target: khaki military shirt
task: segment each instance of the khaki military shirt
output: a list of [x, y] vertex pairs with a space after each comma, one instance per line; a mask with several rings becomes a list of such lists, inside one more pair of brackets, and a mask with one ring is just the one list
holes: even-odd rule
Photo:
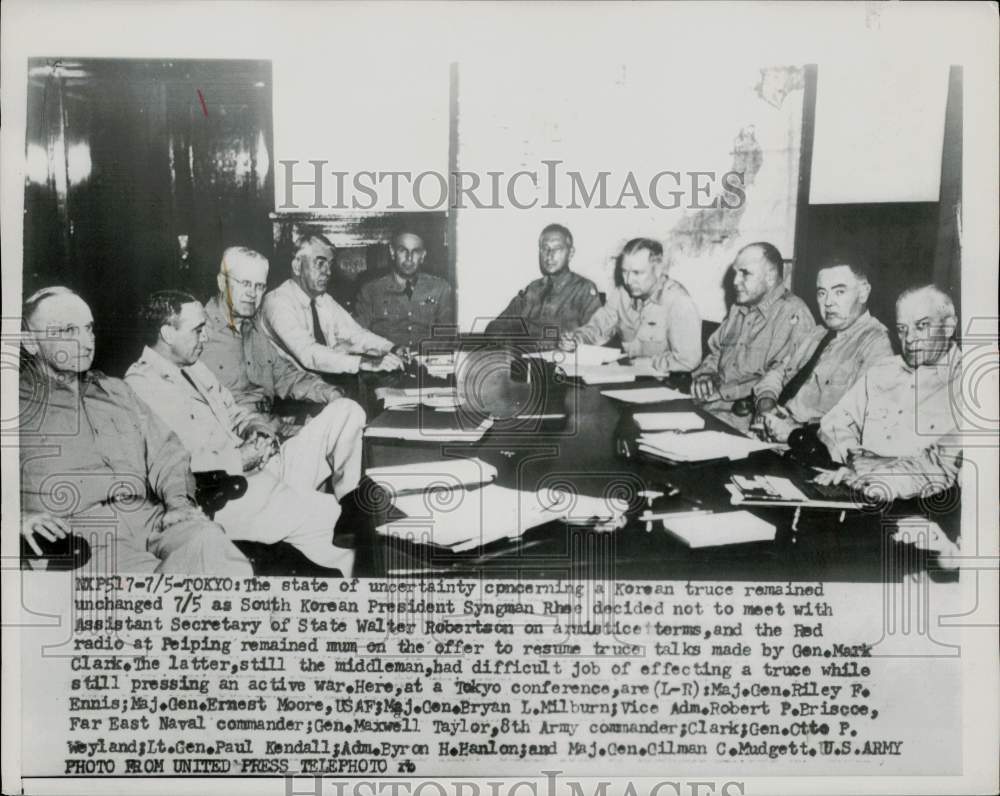
[[[848, 328], [839, 332], [824, 350], [809, 377], [794, 396], [786, 403], [786, 408], [798, 423], [815, 423], [836, 404], [848, 389], [871, 365], [893, 355], [887, 328], [866, 311]], [[817, 325], [790, 356], [768, 371], [753, 390], [757, 399], [765, 397], [777, 399], [781, 391], [809, 361], [827, 332], [826, 326]]]
[[123, 381], [92, 371], [80, 377], [79, 395], [56, 379], [50, 379], [32, 367], [24, 367], [20, 378], [20, 435], [22, 511], [46, 511], [61, 518], [85, 515], [110, 504], [129, 505], [120, 515], [152, 530], [165, 508], [182, 508], [194, 505], [195, 483], [189, 465], [189, 455], [179, 440]]
[[455, 324], [455, 312], [452, 287], [447, 281], [434, 275], [418, 272], [412, 281], [413, 287], [411, 297], [406, 296], [406, 284], [400, 284], [394, 274], [387, 274], [361, 287], [355, 300], [353, 315], [360, 325], [398, 345], [417, 350], [423, 340], [432, 339], [436, 327], [439, 334]]
[[884, 480], [888, 492], [897, 497], [906, 497], [942, 491], [955, 483], [961, 460], [961, 441], [956, 429], [961, 407], [956, 406], [956, 391], [960, 391], [960, 358], [958, 348], [954, 346], [938, 364], [910, 368], [900, 356], [894, 356], [875, 364], [855, 382], [820, 422], [820, 437], [835, 460], [845, 462], [852, 449], [861, 448], [894, 460], [880, 467], [876, 475]]
[[724, 401], [731, 402], [749, 396], [763, 376], [788, 358], [815, 327], [813, 316], [805, 303], [782, 285], [774, 287], [758, 304], [752, 306], [734, 305], [720, 326], [708, 340], [709, 354], [692, 375], [717, 374], [720, 380], [719, 394]]
[[546, 327], [558, 327], [559, 333], [568, 333], [587, 323], [602, 304], [596, 285], [590, 280], [567, 269], [554, 277], [542, 277], [531, 282], [513, 298], [506, 308], [488, 325], [487, 332], [497, 334], [526, 334], [538, 338], [544, 338]]
[[205, 304], [207, 323], [205, 328], [207, 340], [200, 360], [229, 391], [242, 407], [268, 413], [275, 399], [284, 398], [324, 404], [340, 395], [340, 391], [324, 382], [317, 374], [302, 370], [279, 353], [260, 327], [259, 320], [231, 319], [227, 310], [216, 296]]
[[669, 371], [691, 371], [700, 363], [702, 350], [701, 339], [701, 320], [696, 306], [685, 288], [677, 281], [664, 277], [656, 284], [647, 299], [634, 299], [625, 288], [620, 287], [610, 296], [606, 305], [595, 312], [588, 323], [575, 331], [574, 335], [580, 342], [599, 345], [607, 342], [615, 333], [619, 333], [626, 352], [632, 357], [656, 357], [657, 367]]

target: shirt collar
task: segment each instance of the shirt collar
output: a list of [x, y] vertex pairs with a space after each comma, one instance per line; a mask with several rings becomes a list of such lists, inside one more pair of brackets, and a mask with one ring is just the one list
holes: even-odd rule
[[784, 285], [779, 283], [765, 294], [757, 304], [752, 306], [742, 305], [736, 305], [743, 314], [748, 314], [755, 311], [766, 317], [773, 306], [788, 293]]
[[151, 348], [147, 346], [145, 346], [138, 362], [148, 367], [151, 371], [165, 379], [172, 379], [181, 377], [181, 369]]
[[563, 288], [572, 277], [572, 273], [568, 267], [559, 273], [553, 276], [547, 275], [542, 278], [551, 284], [554, 290], [559, 290]]
[[957, 345], [953, 340], [945, 354], [937, 363], [930, 365], [924, 365], [914, 368], [909, 366], [902, 355], [897, 356], [902, 371], [910, 375], [920, 372], [938, 377], [943, 381], [950, 381], [956, 374], [952, 372], [960, 366], [960, 353]]
[[[303, 306], [308, 307], [312, 302], [312, 297], [302, 289], [300, 285], [291, 277], [286, 282], [288, 292], [295, 298], [295, 300]], [[319, 299], [325, 294], [321, 294], [315, 298]]]
[[417, 271], [412, 278], [403, 280], [402, 284], [400, 284], [398, 276], [395, 272], [390, 272], [389, 277], [389, 284], [393, 292], [401, 292], [405, 291], [407, 282], [412, 283], [414, 287], [416, 287], [420, 279], [422, 272]]
[[242, 324], [246, 322], [253, 322], [255, 318], [242, 318], [231, 314], [228, 308], [217, 294], [211, 298], [205, 305], [206, 316], [210, 324], [217, 329], [226, 329], [237, 336], [241, 335]]
[[[866, 309], [848, 328], [840, 331], [836, 334], [836, 339], [841, 340], [851, 340], [863, 334], [877, 322]], [[828, 330], [824, 325], [820, 324], [818, 328], [822, 329], [824, 336]]]

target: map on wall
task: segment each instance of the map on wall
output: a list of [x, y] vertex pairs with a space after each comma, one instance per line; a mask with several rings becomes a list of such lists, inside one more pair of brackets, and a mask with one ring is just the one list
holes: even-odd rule
[[[479, 173], [528, 171], [537, 175], [539, 201], [531, 209], [458, 208], [455, 212], [461, 323], [466, 329], [475, 318], [496, 314], [499, 292], [514, 293], [537, 275], [537, 232], [549, 222], [564, 223], [573, 231], [576, 251], [572, 266], [607, 291], [613, 289], [615, 258], [628, 239], [642, 235], [660, 240], [672, 260], [671, 275], [689, 288], [706, 320], [719, 320], [725, 312], [721, 279], [739, 247], [755, 240], [774, 242], [786, 259], [792, 260], [798, 183], [804, 68], [799, 66], [750, 67], [733, 70], [702, 70], [660, 58], [638, 63], [530, 63], [520, 60], [501, 70], [486, 64], [460, 64], [457, 169]], [[468, 271], [491, 268], [490, 289], [480, 289]], [[727, 172], [739, 172], [742, 200], [722, 184]], [[651, 201], [651, 180], [665, 171], [671, 175], [659, 181], [659, 205]], [[521, 200], [532, 198], [531, 183], [521, 180]], [[598, 186], [608, 189], [603, 204], [595, 194]], [[670, 191], [678, 191], [678, 202], [664, 202]]]

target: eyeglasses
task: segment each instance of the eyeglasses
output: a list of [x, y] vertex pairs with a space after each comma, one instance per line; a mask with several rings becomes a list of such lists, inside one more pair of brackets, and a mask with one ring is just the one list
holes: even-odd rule
[[227, 278], [230, 282], [247, 291], [263, 292], [266, 288], [266, 283], [254, 282], [243, 279], [236, 279], [228, 275]]

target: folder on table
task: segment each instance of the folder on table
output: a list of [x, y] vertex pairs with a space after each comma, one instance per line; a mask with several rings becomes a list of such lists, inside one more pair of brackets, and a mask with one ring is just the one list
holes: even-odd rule
[[638, 449], [654, 456], [674, 462], [694, 462], [718, 459], [728, 459], [733, 461], [745, 458], [754, 452], [773, 449], [775, 445], [746, 437], [715, 431], [704, 431], [689, 433], [679, 433], [667, 431], [639, 435]]
[[393, 495], [400, 496], [424, 492], [430, 490], [443, 490], [476, 487], [494, 481], [497, 476], [497, 468], [478, 458], [461, 459], [457, 458], [447, 458], [433, 461], [368, 468], [365, 474]]
[[774, 540], [776, 532], [775, 526], [746, 511], [725, 512], [725, 513], [679, 515], [662, 520], [665, 530], [692, 548], [698, 548]]
[[364, 434], [366, 438], [392, 439], [419, 442], [478, 442], [492, 426], [494, 422], [492, 418], [487, 418], [475, 425], [467, 420], [463, 423], [463, 414], [432, 411], [422, 413], [418, 415], [395, 412], [385, 412], [377, 418], [365, 429]]
[[601, 395], [620, 401], [639, 404], [660, 402], [672, 400], [685, 400], [690, 397], [683, 393], [668, 387], [667, 386], [632, 389], [610, 390], [602, 391]]
[[640, 431], [692, 431], [704, 429], [705, 424], [704, 418], [694, 412], [646, 412], [633, 414], [634, 420]]

